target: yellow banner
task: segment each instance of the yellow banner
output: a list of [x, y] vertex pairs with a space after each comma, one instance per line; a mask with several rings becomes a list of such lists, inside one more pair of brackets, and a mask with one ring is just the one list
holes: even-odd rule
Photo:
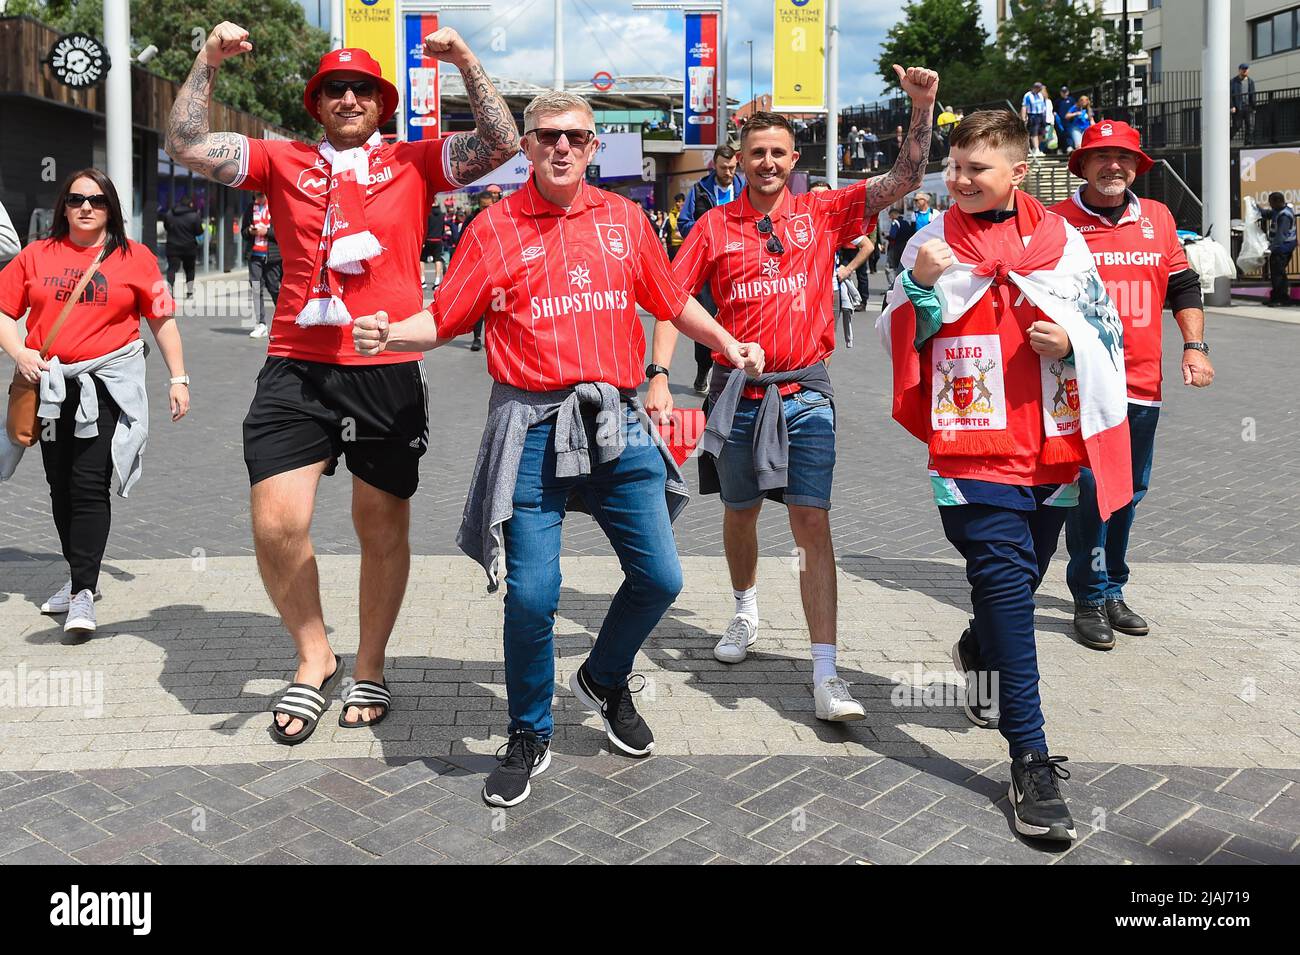
[[825, 110], [825, 17], [824, 0], [774, 0], [774, 40], [772, 109], [776, 111], [799, 112], [817, 112]]
[[402, 77], [398, 70], [397, 44], [398, 0], [344, 0], [343, 39], [344, 47], [365, 49], [379, 62], [384, 77], [401, 88]]

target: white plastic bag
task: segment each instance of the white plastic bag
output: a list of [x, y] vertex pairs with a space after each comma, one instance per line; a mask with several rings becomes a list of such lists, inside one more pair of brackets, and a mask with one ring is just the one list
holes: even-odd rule
[[1247, 216], [1243, 224], [1243, 239], [1240, 251], [1236, 261], [1238, 266], [1245, 272], [1257, 271], [1261, 269], [1268, 255], [1268, 242], [1261, 225], [1261, 220], [1256, 216]]
[[1203, 294], [1210, 294], [1214, 287], [1214, 280], [1218, 277], [1235, 277], [1235, 269], [1229, 253], [1222, 245], [1211, 239], [1199, 239], [1185, 244], [1185, 251], [1190, 267], [1198, 273]]

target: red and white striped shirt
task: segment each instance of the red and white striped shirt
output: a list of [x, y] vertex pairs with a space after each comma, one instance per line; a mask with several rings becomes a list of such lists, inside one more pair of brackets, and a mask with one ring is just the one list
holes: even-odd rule
[[489, 372], [495, 380], [529, 391], [555, 390], [584, 382], [606, 382], [620, 388], [634, 388], [644, 380], [645, 335], [635, 307], [639, 304], [660, 322], [678, 317], [689, 297], [671, 272], [666, 253], [642, 210], [627, 198], [583, 184], [568, 211], [543, 198], [531, 177], [525, 187], [477, 216], [459, 241], [457, 253], [431, 307], [441, 338], [466, 334], [486, 312], [485, 338]]
[[[764, 351], [768, 373], [806, 368], [827, 357], [835, 348], [832, 290], [834, 253], [863, 234], [867, 184], [865, 180], [846, 188], [799, 195], [785, 193], [770, 215], [774, 233], [784, 247], [784, 254], [773, 254], [766, 249], [769, 238], [756, 228], [763, 215], [750, 204], [748, 186], [737, 200], [709, 210], [699, 219], [672, 263], [674, 274], [688, 292], [694, 293], [707, 281], [719, 309], [716, 320], [740, 342], [757, 342]], [[726, 364], [724, 356], [715, 353], [714, 359]]]
[[[251, 224], [255, 226], [261, 226], [269, 230], [271, 221], [269, 203], [263, 202], [252, 205]], [[269, 251], [269, 245], [268, 232], [259, 233], [253, 232], [252, 253], [266, 255]]]

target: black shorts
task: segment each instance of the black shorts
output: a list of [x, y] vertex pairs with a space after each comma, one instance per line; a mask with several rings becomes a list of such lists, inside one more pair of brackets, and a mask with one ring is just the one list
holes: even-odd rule
[[1046, 125], [1046, 119], [1045, 114], [1039, 113], [1028, 113], [1026, 121], [1026, 126], [1030, 135], [1043, 135]]
[[345, 456], [348, 471], [370, 485], [402, 499], [411, 498], [418, 486], [418, 466], [428, 444], [427, 394], [422, 360], [371, 366], [347, 366], [270, 356], [258, 376], [254, 398], [243, 424], [243, 451], [251, 485], [285, 472], [328, 460], [327, 476], [334, 473], [339, 456]]

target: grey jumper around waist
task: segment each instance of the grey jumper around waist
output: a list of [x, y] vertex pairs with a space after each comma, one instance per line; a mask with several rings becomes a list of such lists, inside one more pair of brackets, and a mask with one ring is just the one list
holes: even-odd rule
[[[494, 382], [489, 401], [488, 414], [457, 540], [462, 551], [481, 565], [487, 574], [489, 593], [499, 588], [498, 559], [504, 547], [504, 524], [513, 516], [513, 497], [528, 429], [554, 417], [556, 421], [552, 439], [556, 452], [556, 475], [562, 478], [590, 474], [593, 468], [620, 458], [625, 446], [621, 403], [627, 402], [664, 460], [666, 471], [665, 494], [670, 522], [675, 519], [689, 501], [689, 490], [678, 467], [635, 392], [622, 391], [605, 382], [575, 384], [573, 388], [539, 392], [525, 391], [500, 382]], [[596, 411], [597, 439], [594, 448], [589, 445], [583, 410]], [[584, 500], [576, 492], [567, 503], [568, 510], [588, 511]]]
[[706, 427], [700, 441], [699, 469], [701, 494], [719, 493], [721, 489], [715, 461], [732, 431], [735, 415], [746, 387], [751, 385], [765, 388], [754, 424], [753, 437], [753, 463], [758, 489], [777, 501], [783, 500], [783, 490], [787, 485], [789, 438], [780, 386], [792, 382], [824, 395], [833, 401], [833, 389], [824, 361], [804, 368], [764, 374], [749, 380], [743, 370], [715, 364], [711, 376]]

